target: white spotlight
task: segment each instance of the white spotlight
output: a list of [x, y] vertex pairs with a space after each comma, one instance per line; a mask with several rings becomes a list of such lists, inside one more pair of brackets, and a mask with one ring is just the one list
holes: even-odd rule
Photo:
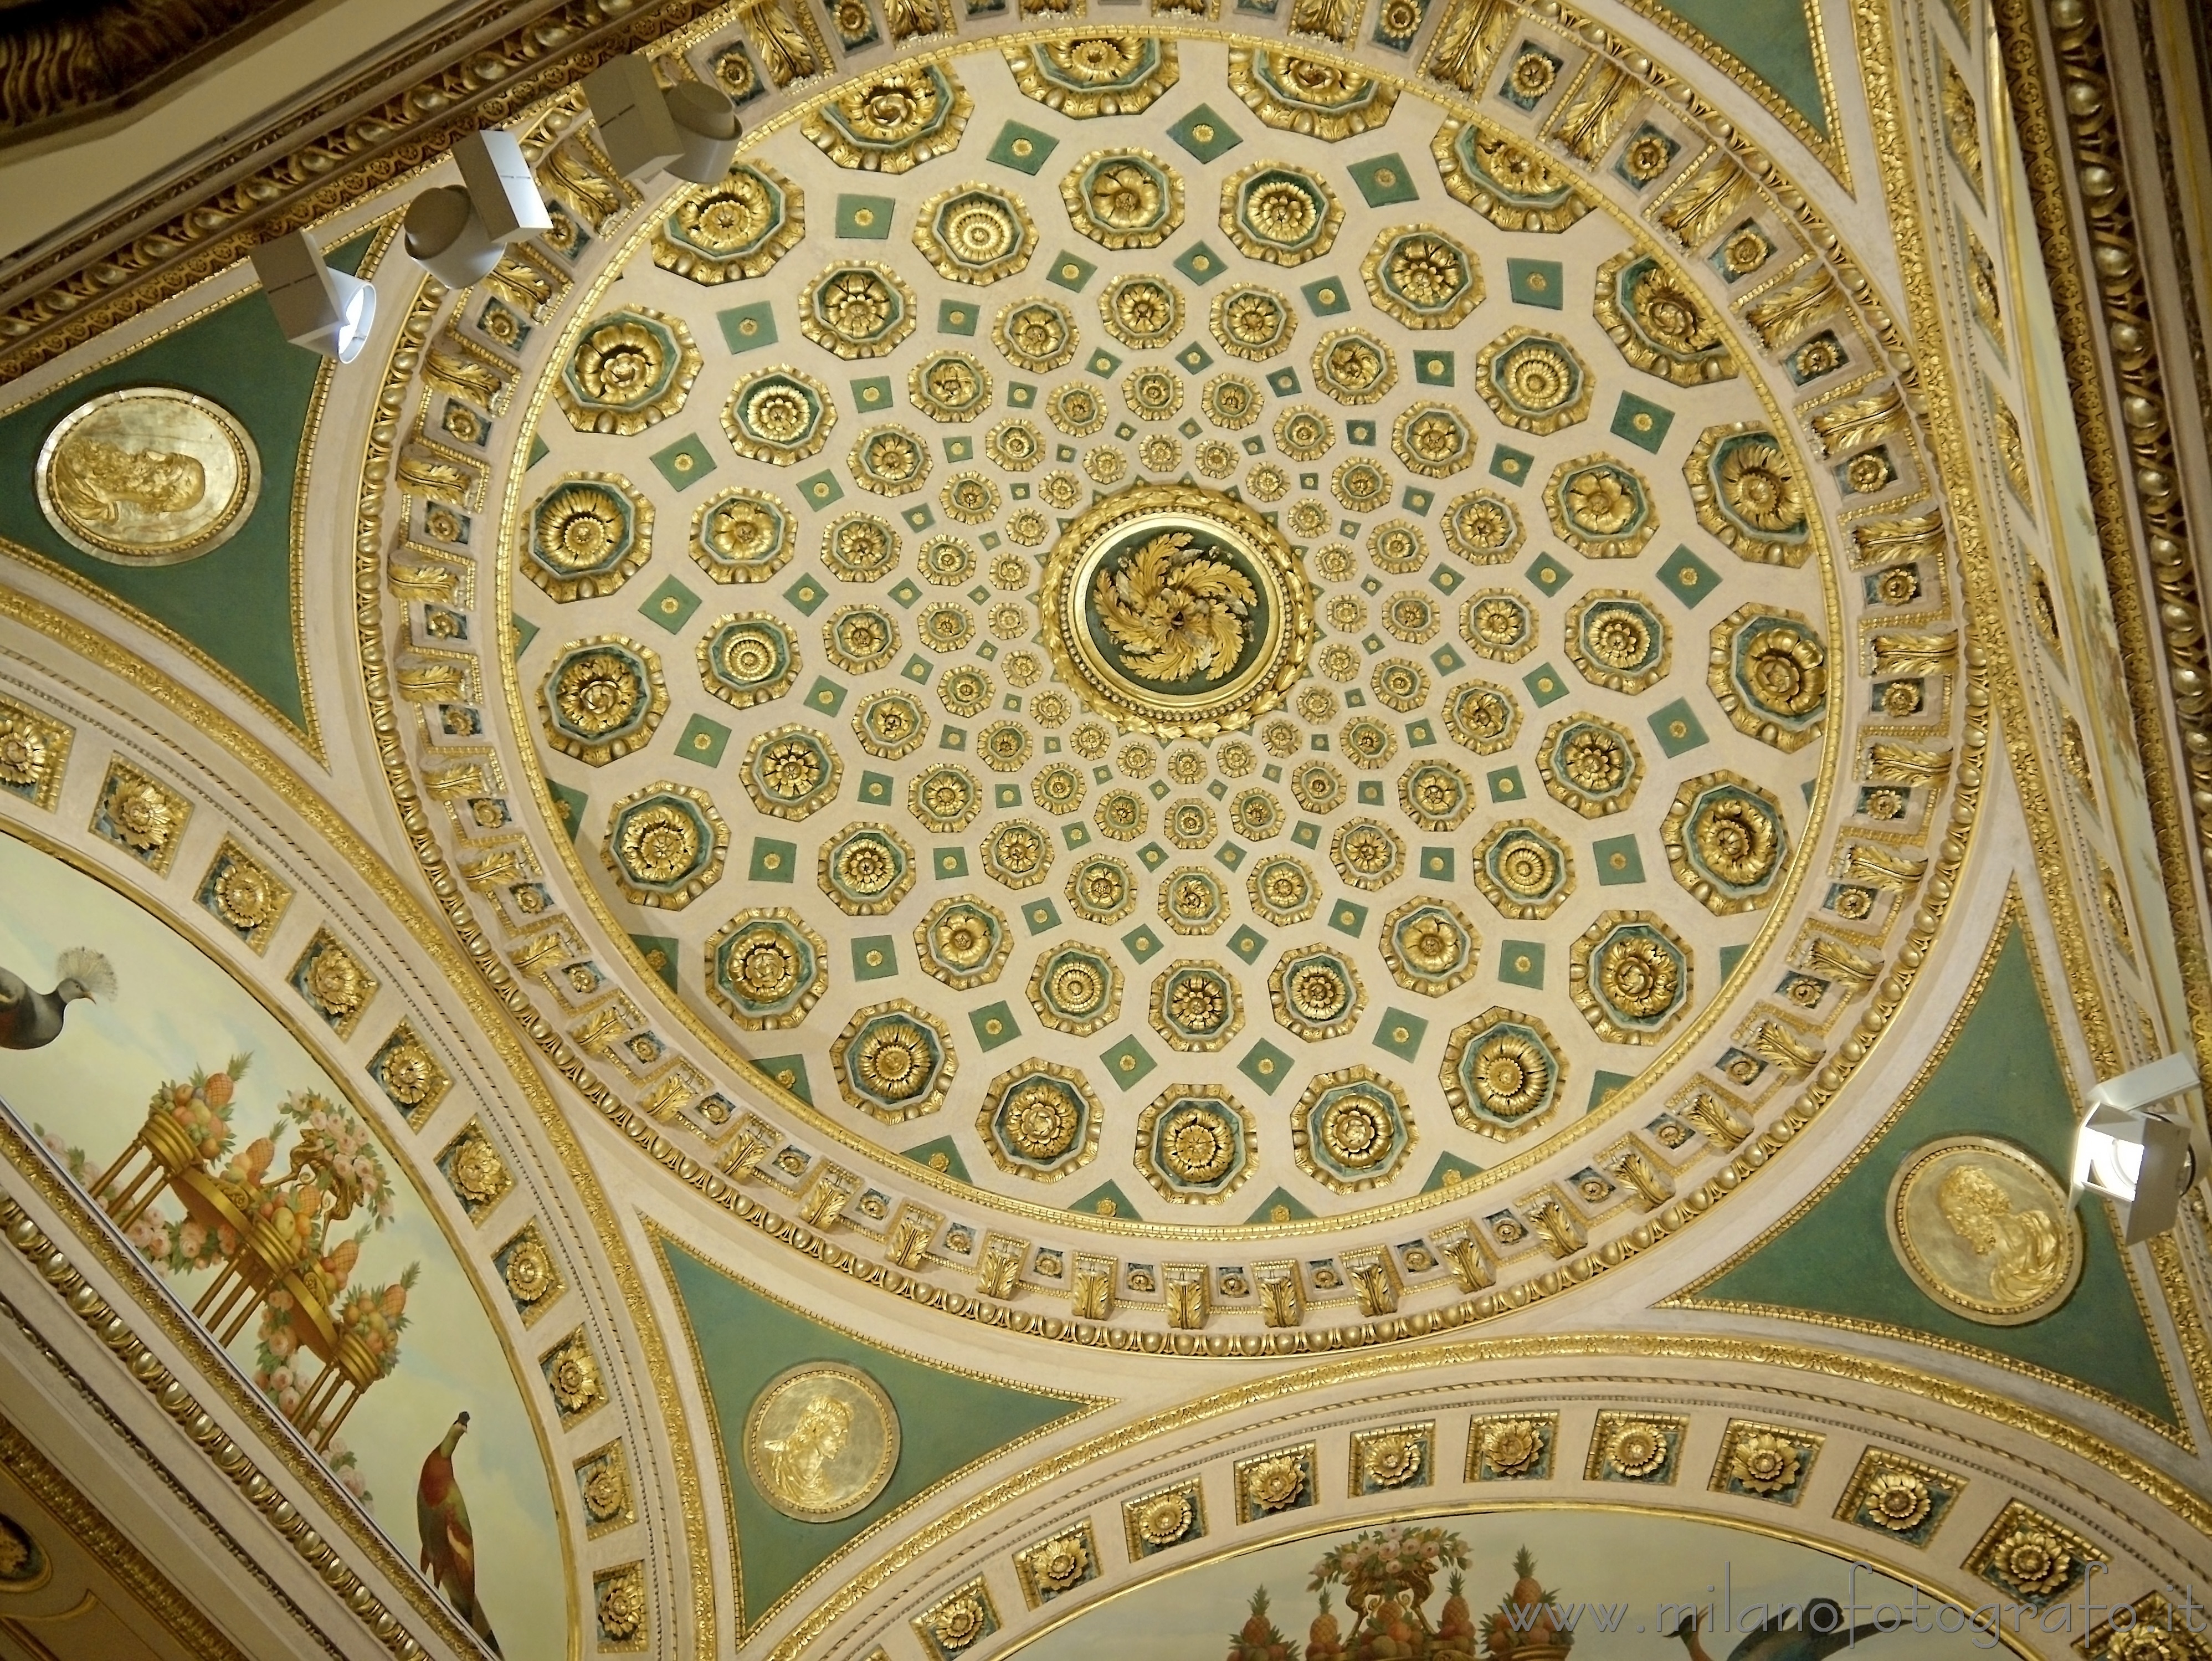
[[468, 134], [455, 145], [453, 153], [465, 185], [433, 187], [410, 204], [403, 228], [407, 252], [450, 288], [465, 288], [488, 276], [499, 262], [504, 244], [551, 228], [551, 221], [518, 143], [511, 134], [495, 129]]
[[585, 79], [584, 88], [604, 148], [623, 177], [637, 181], [664, 169], [691, 182], [714, 183], [726, 173], [735, 152], [740, 126], [732, 103], [726, 95], [697, 82], [686, 82], [666, 92], [659, 87], [650, 62], [638, 54], [624, 54], [611, 59]]
[[2072, 1175], [2073, 1189], [2095, 1191], [2121, 1208], [2124, 1243], [2131, 1246], [2172, 1226], [2182, 1196], [2197, 1178], [2191, 1123], [2184, 1102], [2170, 1115], [2148, 1111], [2152, 1104], [2182, 1095], [2199, 1082], [2194, 1059], [2178, 1053], [2101, 1083], [2089, 1093], [2090, 1113], [2077, 1131]]
[[348, 364], [359, 356], [374, 326], [376, 295], [369, 283], [328, 267], [310, 232], [302, 229], [258, 246], [250, 256], [281, 330], [290, 342]]

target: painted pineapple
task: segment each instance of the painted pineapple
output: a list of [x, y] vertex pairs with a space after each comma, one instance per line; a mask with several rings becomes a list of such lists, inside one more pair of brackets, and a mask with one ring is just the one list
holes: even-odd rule
[[1428, 1633], [1416, 1609], [1409, 1607], [1405, 1593], [1380, 1597], [1370, 1605], [1366, 1624], [1357, 1652], [1360, 1661], [1407, 1661], [1426, 1654]]
[[1268, 1594], [1264, 1585], [1255, 1591], [1250, 1602], [1249, 1615], [1238, 1632], [1231, 1636], [1228, 1661], [1291, 1661], [1292, 1648], [1290, 1640], [1276, 1628], [1268, 1614]]
[[1339, 1622], [1332, 1611], [1330, 1594], [1325, 1590], [1320, 1595], [1319, 1611], [1310, 1626], [1304, 1661], [1341, 1661], [1343, 1652]]
[[1517, 1578], [1513, 1588], [1487, 1621], [1483, 1652], [1493, 1661], [1501, 1661], [1517, 1654], [1524, 1659], [1534, 1652], [1562, 1653], [1572, 1646], [1572, 1633], [1559, 1631], [1553, 1594], [1547, 1591], [1534, 1578], [1534, 1557], [1524, 1545], [1516, 1553], [1513, 1562]]
[[1434, 1661], [1471, 1661], [1476, 1652], [1477, 1629], [1464, 1593], [1465, 1576], [1455, 1571], [1448, 1582], [1448, 1597], [1440, 1615], [1431, 1653]]

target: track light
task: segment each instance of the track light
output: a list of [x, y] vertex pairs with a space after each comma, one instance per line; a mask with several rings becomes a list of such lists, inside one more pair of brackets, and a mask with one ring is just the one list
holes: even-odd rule
[[2148, 1111], [2152, 1104], [2180, 1096], [2199, 1083], [2194, 1059], [2178, 1053], [2098, 1085], [2089, 1095], [2090, 1113], [2077, 1131], [2072, 1176], [2073, 1189], [2095, 1191], [2121, 1208], [2124, 1243], [2133, 1245], [2172, 1226], [2181, 1196], [2197, 1178], [2191, 1124], [2184, 1102], [2172, 1115]]
[[724, 177], [734, 156], [740, 128], [732, 101], [726, 95], [693, 81], [662, 90], [648, 60], [635, 53], [614, 57], [585, 79], [584, 88], [602, 143], [619, 173], [635, 181], [665, 169], [692, 183], [714, 183]]
[[290, 342], [348, 364], [359, 356], [374, 324], [376, 295], [369, 283], [329, 267], [311, 234], [303, 228], [256, 247], [250, 256], [280, 328]]
[[518, 142], [511, 134], [495, 129], [468, 134], [453, 150], [465, 184], [426, 190], [410, 204], [403, 224], [406, 252], [450, 288], [465, 288], [487, 277], [497, 265], [507, 242], [551, 228], [551, 221]]

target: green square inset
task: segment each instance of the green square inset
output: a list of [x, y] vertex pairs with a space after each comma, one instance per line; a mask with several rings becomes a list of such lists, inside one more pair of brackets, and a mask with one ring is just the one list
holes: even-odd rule
[[694, 714], [678, 740], [678, 755], [710, 768], [720, 765], [731, 734], [729, 727], [701, 714]]
[[680, 943], [673, 937], [632, 934], [630, 938], [648, 968], [666, 984], [671, 991], [678, 991], [678, 964], [680, 954]]
[[1239, 870], [1247, 855], [1247, 850], [1236, 843], [1225, 841], [1215, 849], [1213, 858], [1231, 871]]
[[979, 1047], [987, 1052], [1019, 1037], [1020, 1029], [1008, 1004], [1001, 1001], [970, 1012], [969, 1018]]
[[954, 463], [964, 463], [973, 459], [973, 438], [966, 434], [945, 437], [941, 441], [945, 459]]
[[864, 804], [873, 806], [890, 806], [896, 799], [896, 786], [890, 776], [867, 770], [861, 775], [858, 789], [858, 800]]
[[1431, 720], [1425, 715], [1407, 723], [1405, 728], [1407, 745], [1411, 748], [1433, 746], [1437, 741]]
[[1121, 365], [1121, 360], [1115, 355], [1103, 349], [1094, 350], [1085, 363], [1086, 371], [1101, 378], [1110, 378]]
[[871, 413], [890, 410], [893, 402], [892, 383], [888, 377], [866, 377], [854, 380], [849, 383], [855, 406], [863, 412]]
[[549, 788], [553, 797], [556, 812], [573, 841], [580, 830], [588, 800], [585, 794], [549, 780]]
[[827, 598], [826, 589], [817, 579], [810, 575], [802, 576], [784, 592], [784, 597], [805, 615], [811, 616]]
[[[1188, 374], [1199, 374], [1210, 367], [1213, 360], [1199, 342], [1193, 341], [1182, 349], [1176, 355], [1176, 361]], [[1187, 428], [1195, 429], [1198, 426], [1194, 421], [1184, 423]], [[1186, 432], [1186, 436], [1197, 436], [1196, 430]]]
[[510, 619], [510, 630], [514, 638], [513, 658], [518, 661], [526, 652], [530, 644], [539, 631], [538, 626], [518, 615], [511, 615]]
[[1418, 193], [1411, 171], [1400, 155], [1394, 153], [1352, 164], [1347, 170], [1368, 205], [1376, 207], [1417, 200]]
[[1450, 847], [1426, 846], [1422, 849], [1419, 866], [1419, 873], [1422, 879], [1442, 882], [1453, 881], [1455, 873], [1455, 850]]
[[933, 851], [933, 866], [935, 875], [941, 879], [967, 877], [969, 871], [966, 849], [963, 847], [941, 847]]
[[1530, 454], [1499, 443], [1494, 449], [1489, 469], [1493, 476], [1515, 484], [1527, 482], [1534, 459]]
[[[1037, 389], [1031, 384], [1009, 381], [1006, 390], [1006, 401], [1010, 408], [1028, 409], [1034, 407]], [[1025, 487], [1017, 486], [1018, 490]]]
[[1594, 1110], [1633, 1081], [1632, 1076], [1600, 1070], [1594, 1073], [1591, 1088], [1586, 1105], [1588, 1110]]
[[1553, 310], [1563, 309], [1565, 285], [1561, 262], [1515, 258], [1508, 260], [1509, 292], [1513, 301]]
[[914, 684], [927, 684], [933, 671], [933, 666], [930, 660], [918, 654], [911, 655], [901, 670], [902, 677]]
[[771, 303], [761, 301], [717, 312], [716, 316], [728, 350], [734, 356], [776, 344], [779, 338]]
[[1663, 752], [1671, 758], [1706, 743], [1708, 736], [1686, 699], [1678, 699], [1653, 713], [1649, 719], [1650, 726]]
[[[1355, 418], [1346, 422], [1347, 441], [1353, 445], [1371, 447], [1377, 443], [1377, 424], [1372, 420]], [[1344, 530], [1343, 534], [1353, 534], [1352, 530]]]
[[678, 632], [688, 622], [701, 603], [699, 597], [672, 575], [665, 579], [640, 606], [640, 613], [672, 634]]
[[1176, 269], [1194, 284], [1202, 287], [1220, 275], [1225, 268], [1222, 257], [1202, 240], [1193, 245], [1172, 262]]
[[1128, 1037], [1101, 1054], [1100, 1060], [1105, 1066], [1107, 1076], [1120, 1087], [1126, 1090], [1134, 1086], [1156, 1068], [1157, 1062], [1137, 1039]]
[[1632, 833], [1597, 841], [1592, 844], [1593, 860], [1600, 885], [1638, 885], [1645, 881], [1644, 871], [1637, 839]]
[[1121, 942], [1137, 961], [1142, 964], [1163, 949], [1161, 941], [1149, 926], [1141, 926], [1121, 937]]
[[1615, 435], [1654, 454], [1661, 448], [1674, 417], [1671, 411], [1628, 392], [1623, 392], [1610, 429]]
[[1087, 845], [1091, 839], [1091, 834], [1087, 827], [1079, 821], [1072, 821], [1063, 825], [1062, 835], [1064, 843], [1069, 849], [1078, 849]]
[[1447, 642], [1431, 654], [1431, 660], [1441, 674], [1450, 675], [1464, 666], [1464, 660], [1455, 647]]
[[652, 455], [653, 465], [674, 490], [681, 490], [714, 471], [715, 461], [698, 436], [691, 434]]
[[1238, 1064], [1238, 1071], [1251, 1080], [1265, 1092], [1271, 1094], [1291, 1075], [1291, 1058], [1273, 1044], [1263, 1040], [1255, 1043]]
[[1297, 395], [1301, 390], [1301, 384], [1295, 368], [1285, 368], [1270, 372], [1267, 378], [1269, 387], [1278, 397], [1291, 397]]
[[533, 434], [530, 450], [526, 464], [526, 471], [535, 466], [550, 451], [550, 447], [540, 435]]
[[1678, 547], [1658, 572], [1660, 580], [1686, 607], [1693, 607], [1718, 586], [1717, 574], [1685, 545]]
[[1169, 128], [1169, 135], [1181, 147], [1203, 162], [1209, 162], [1241, 143], [1241, 137], [1206, 105], [1202, 102]]
[[1531, 562], [1525, 573], [1527, 579], [1547, 596], [1554, 596], [1571, 578], [1571, 573], [1557, 559], [1548, 552], [1541, 552]]
[[933, 511], [927, 505], [921, 504], [904, 509], [902, 517], [909, 528], [918, 532], [927, 528], [934, 523]]
[[1295, 844], [1310, 849], [1317, 847], [1322, 835], [1322, 826], [1316, 822], [1301, 821], [1292, 829], [1291, 840]]
[[806, 695], [805, 706], [811, 712], [833, 716], [840, 713], [847, 694], [847, 689], [825, 677], [817, 677]]
[[753, 843], [749, 866], [749, 880], [764, 883], [789, 883], [793, 881], [799, 861], [798, 845], [792, 842], [757, 837]]
[[1157, 843], [1149, 843], [1138, 851], [1139, 861], [1150, 871], [1157, 871], [1169, 858], [1166, 850]]
[[1409, 1062], [1415, 1059], [1424, 1040], [1428, 1024], [1427, 1019], [1392, 1007], [1383, 1012], [1372, 1041], [1376, 1047]]
[[893, 937], [889, 935], [856, 937], [851, 943], [853, 972], [856, 980], [866, 981], [894, 977], [898, 971], [896, 948]]
[[1434, 493], [1425, 489], [1409, 486], [1401, 492], [1401, 505], [1415, 514], [1425, 516], [1434, 505]]
[[1009, 119], [1003, 126], [987, 155], [989, 161], [1030, 176], [1036, 176], [1060, 141], [1038, 130]]
[[1527, 793], [1517, 766], [1509, 766], [1491, 771], [1487, 776], [1487, 783], [1492, 800], [1495, 803], [1518, 803], [1527, 800]]
[[[940, 729], [939, 749], [950, 751], [963, 751], [966, 746], [966, 730], [963, 727], [948, 724]], [[908, 672], [907, 678], [916, 679], [915, 676]], [[908, 669], [912, 670], [915, 664], [910, 660]]]
[[1360, 780], [1356, 786], [1356, 798], [1359, 806], [1382, 806], [1385, 800], [1383, 782], [1378, 780]]
[[1740, 944], [1721, 947], [1718, 953], [1721, 977], [1723, 983], [1731, 977], [1737, 964], [1748, 949], [1747, 945]]
[[1544, 983], [1546, 948], [1543, 943], [1504, 939], [1499, 944], [1498, 977], [1504, 983], [1540, 990]]
[[1351, 303], [1347, 286], [1335, 277], [1324, 277], [1304, 284], [1299, 291], [1309, 309], [1316, 316], [1328, 316], [1341, 313], [1348, 310]]
[[853, 194], [839, 195], [835, 215], [836, 235], [840, 238], [867, 240], [887, 240], [890, 234], [897, 204], [893, 198]]
[[1240, 927], [1229, 940], [1229, 949], [1249, 964], [1255, 961], [1267, 945], [1267, 938], [1249, 927]]
[[[908, 578], [903, 578], [887, 593], [903, 609], [910, 610], [921, 596], [921, 589]], [[927, 660], [917, 658], [910, 661], [927, 663]]]
[[939, 333], [958, 336], [973, 336], [975, 332], [980, 309], [974, 302], [963, 300], [946, 299], [940, 301], [938, 313], [937, 329]]
[[1337, 931], [1356, 938], [1363, 932], [1368, 915], [1368, 908], [1364, 904], [1348, 900], [1340, 899], [1331, 904], [1328, 920], [1329, 927]]
[[1552, 665], [1547, 662], [1539, 666], [1523, 677], [1523, 683], [1532, 698], [1539, 707], [1546, 706], [1565, 696], [1568, 689], [1564, 678]]
[[1424, 350], [1413, 355], [1417, 383], [1424, 385], [1449, 386], [1455, 385], [1455, 354], [1450, 350]]
[[1095, 265], [1074, 253], [1064, 252], [1054, 256], [1045, 273], [1049, 282], [1073, 292], [1081, 292], [1096, 272]]
[[1431, 573], [1427, 580], [1431, 587], [1446, 594], [1453, 593], [1466, 579], [1465, 575], [1449, 565], [1439, 564]]
[[1020, 808], [1023, 800], [1023, 792], [1020, 784], [1002, 782], [995, 786], [994, 806], [1000, 810]]
[[841, 499], [844, 493], [842, 484], [834, 472], [826, 470], [801, 480], [798, 488], [807, 507], [818, 509], [828, 507]]
[[750, 1064], [760, 1074], [810, 1106], [813, 1104], [803, 1056], [752, 1059]]
[[1057, 911], [1055, 902], [1048, 897], [1030, 901], [1024, 904], [1022, 914], [1030, 934], [1033, 936], [1045, 933], [1060, 926], [1061, 921]]

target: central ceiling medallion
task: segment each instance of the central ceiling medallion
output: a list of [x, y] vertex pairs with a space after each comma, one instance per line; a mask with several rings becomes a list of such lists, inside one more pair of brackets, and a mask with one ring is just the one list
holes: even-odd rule
[[1288, 544], [1268, 520], [1232, 497], [1201, 487], [1145, 484], [1106, 497], [1071, 523], [1046, 562], [1041, 598], [1046, 642], [1060, 672], [1091, 708], [1127, 727], [1168, 737], [1206, 737], [1243, 727], [1280, 703], [1303, 674], [1315, 630], [1312, 593]]

